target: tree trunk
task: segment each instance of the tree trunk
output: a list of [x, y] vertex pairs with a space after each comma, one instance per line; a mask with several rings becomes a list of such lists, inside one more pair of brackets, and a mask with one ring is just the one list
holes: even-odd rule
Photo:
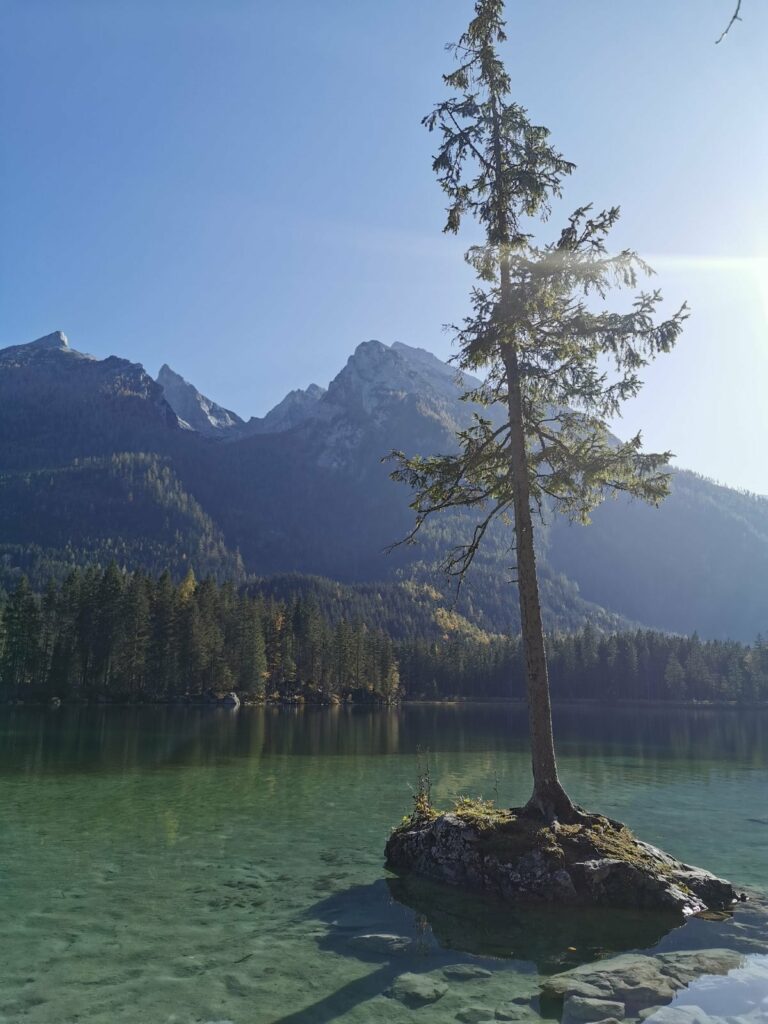
[[513, 347], [509, 346], [505, 359], [508, 395], [508, 414], [510, 429], [510, 470], [512, 478], [518, 588], [523, 648], [526, 666], [527, 697], [534, 789], [525, 811], [539, 814], [547, 820], [572, 820], [578, 816], [578, 812], [559, 781], [554, 747], [548, 674], [536, 566], [527, 455], [523, 419], [522, 399], [517, 354]]
[[[516, 546], [517, 575], [523, 649], [526, 663], [527, 697], [534, 789], [525, 811], [540, 815], [547, 820], [575, 820], [580, 815], [559, 781], [555, 756], [548, 675], [535, 556], [530, 489], [519, 364], [514, 338], [501, 338], [501, 353], [506, 371], [508, 416], [510, 431], [510, 471], [512, 483]], [[499, 246], [499, 278], [502, 325], [510, 311], [512, 295], [509, 255], [511, 236], [503, 186], [504, 168], [501, 140], [501, 120], [498, 95], [494, 94], [492, 107], [496, 218], [495, 228], [488, 241]]]

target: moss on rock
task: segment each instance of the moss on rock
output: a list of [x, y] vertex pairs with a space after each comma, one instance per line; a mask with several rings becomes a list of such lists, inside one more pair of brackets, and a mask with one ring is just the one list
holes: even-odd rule
[[492, 802], [461, 797], [451, 812], [440, 813], [431, 808], [419, 808], [393, 832], [386, 846], [387, 865], [397, 871], [409, 871], [453, 884], [494, 891], [505, 899], [671, 910], [685, 915], [728, 906], [737, 898], [731, 885], [706, 871], [687, 865], [637, 838], [627, 826], [600, 815], [585, 815], [575, 824], [548, 823], [514, 809], [497, 809]]

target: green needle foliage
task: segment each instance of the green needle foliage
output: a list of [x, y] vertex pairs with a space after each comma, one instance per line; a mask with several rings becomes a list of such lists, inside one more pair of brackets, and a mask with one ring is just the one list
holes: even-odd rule
[[[456, 233], [467, 216], [479, 224], [485, 240], [469, 249], [466, 258], [477, 274], [468, 317], [455, 329], [460, 369], [482, 373], [483, 383], [464, 397], [490, 411], [458, 435], [459, 453], [410, 458], [398, 451], [393, 477], [412, 488], [415, 524], [410, 541], [429, 517], [450, 508], [477, 509], [477, 521], [467, 541], [447, 554], [445, 569], [463, 579], [491, 523], [500, 516], [514, 524], [517, 578], [531, 715], [534, 793], [528, 808], [547, 817], [571, 818], [577, 813], [558, 781], [552, 736], [548, 680], [534, 550], [533, 515], [548, 506], [584, 522], [607, 494], [620, 491], [657, 504], [668, 492], [670, 453], [644, 453], [640, 434], [621, 444], [610, 435], [607, 422], [641, 387], [639, 372], [657, 355], [672, 350], [687, 315], [685, 306], [667, 320], [658, 318], [661, 293], [638, 289], [639, 281], [653, 271], [633, 250], [610, 253], [607, 239], [620, 214], [617, 207], [595, 214], [589, 205], [576, 210], [553, 241], [536, 241], [531, 226], [546, 220], [574, 166], [550, 145], [548, 130], [531, 122], [526, 110], [510, 99], [511, 81], [497, 50], [505, 38], [502, 0], [476, 0], [474, 19], [458, 43], [450, 48], [459, 64], [443, 81], [458, 94], [440, 103], [424, 122], [441, 136], [433, 167], [448, 200], [446, 231]], [[625, 313], [600, 307], [617, 286], [638, 292]]]

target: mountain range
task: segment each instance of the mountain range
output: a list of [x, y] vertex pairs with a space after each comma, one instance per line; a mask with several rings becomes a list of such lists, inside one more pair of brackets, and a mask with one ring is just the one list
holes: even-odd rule
[[[279, 578], [300, 587], [307, 576], [324, 577], [346, 587], [380, 586], [406, 603], [414, 593], [433, 593], [440, 606], [454, 608], [464, 621], [494, 633], [517, 628], [516, 596], [511, 583], [510, 527], [497, 525], [456, 604], [449, 584], [432, 568], [447, 546], [456, 544], [472, 525], [467, 515], [453, 514], [434, 521], [417, 545], [384, 550], [406, 534], [412, 521], [406, 490], [389, 479], [390, 467], [380, 461], [392, 449], [425, 454], [454, 448], [456, 431], [469, 423], [473, 408], [459, 397], [470, 382], [424, 349], [372, 341], [361, 343], [326, 389], [314, 384], [291, 392], [264, 417], [245, 420], [216, 403], [165, 364], [155, 381], [139, 364], [114, 356], [99, 360], [73, 349], [58, 331], [36, 341], [0, 350], [0, 584], [8, 588], [23, 571], [39, 586], [79, 564], [108, 562], [182, 575], [188, 570], [243, 582]], [[768, 628], [768, 500], [722, 487], [690, 472], [674, 470], [671, 495], [658, 510], [627, 500], [606, 501], [586, 529], [546, 515], [539, 533], [539, 559], [545, 615], [549, 629], [574, 629], [589, 621], [604, 629], [636, 625], [750, 641]]]

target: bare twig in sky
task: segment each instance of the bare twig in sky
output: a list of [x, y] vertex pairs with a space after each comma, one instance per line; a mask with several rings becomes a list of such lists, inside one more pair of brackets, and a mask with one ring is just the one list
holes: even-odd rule
[[740, 12], [742, 4], [742, 0], [737, 0], [736, 8], [728, 24], [716, 41], [716, 44], [720, 43], [728, 34], [736, 21], [741, 21]]

